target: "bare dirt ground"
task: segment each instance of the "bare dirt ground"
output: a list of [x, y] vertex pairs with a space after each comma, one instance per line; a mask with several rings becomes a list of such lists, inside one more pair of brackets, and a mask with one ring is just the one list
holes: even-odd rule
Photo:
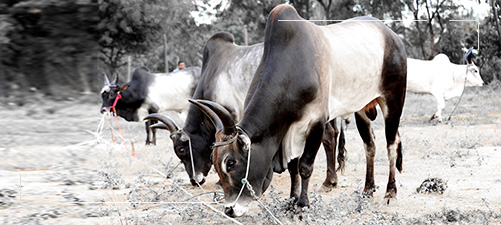
[[[388, 205], [383, 201], [388, 175], [388, 164], [381, 113], [375, 123], [377, 151], [375, 165], [375, 177], [378, 188], [373, 198], [364, 198], [361, 193], [365, 179], [365, 152], [353, 120], [348, 128], [346, 137], [348, 154], [346, 171], [339, 178], [339, 187], [328, 191], [320, 187], [326, 174], [325, 153], [320, 148], [310, 186], [310, 207], [301, 215], [286, 210], [289, 193], [289, 178], [287, 172], [275, 175], [271, 186], [261, 198], [262, 205], [255, 201], [245, 216], [232, 221], [222, 215], [223, 205], [213, 203], [222, 196], [222, 189], [214, 184], [218, 181], [216, 172], [211, 172], [203, 189], [190, 185], [183, 167], [175, 156], [167, 132], [159, 132], [158, 146], [144, 146], [145, 135], [143, 123], [128, 123], [121, 119], [118, 120], [127, 143], [122, 143], [118, 126], [114, 118], [102, 117], [99, 113], [100, 102], [98, 96], [85, 96], [70, 100], [48, 100], [39, 96], [28, 99], [23, 106], [9, 104], [12, 100], [3, 98], [0, 108], [0, 223], [5, 224], [226, 224], [234, 223], [255, 224], [277, 223], [264, 208], [265, 206], [282, 224], [501, 224], [501, 89], [499, 85], [467, 89], [450, 123], [429, 122], [429, 118], [435, 110], [435, 104], [431, 96], [408, 93], [400, 131], [404, 149], [403, 173], [397, 174], [398, 198]], [[443, 192], [418, 193], [417, 189], [428, 178], [440, 179]], [[444, 115], [449, 116], [458, 98], [448, 101]], [[118, 143], [112, 143], [110, 123]], [[103, 129], [97, 128], [101, 121]]]

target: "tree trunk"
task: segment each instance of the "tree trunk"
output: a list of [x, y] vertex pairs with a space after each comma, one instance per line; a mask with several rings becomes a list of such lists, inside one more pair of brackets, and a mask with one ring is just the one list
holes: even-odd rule
[[498, 38], [499, 46], [501, 46], [501, 32], [499, 22], [499, 18], [498, 13], [496, 8], [497, 2], [497, 0], [490, 0], [490, 4], [492, 8], [494, 16], [494, 20], [495, 22], [498, 35]]

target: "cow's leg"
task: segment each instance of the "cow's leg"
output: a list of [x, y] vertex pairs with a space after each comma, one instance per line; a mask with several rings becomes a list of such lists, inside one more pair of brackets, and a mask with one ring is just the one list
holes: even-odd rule
[[[156, 129], [152, 129], [150, 128], [152, 135], [152, 143], [150, 144], [155, 145], [156, 145]], [[158, 123], [158, 121], [152, 121], [151, 125], [152, 123], [152, 125]]]
[[337, 139], [339, 132], [335, 128], [335, 121], [331, 119], [325, 126], [325, 130], [323, 136], [322, 141], [326, 156], [327, 166], [326, 177], [324, 183], [323, 181], [323, 186], [329, 190], [332, 188], [337, 186], [336, 162], [336, 153]]
[[313, 164], [319, 148], [321, 143], [324, 132], [325, 125], [325, 121], [321, 121], [313, 125], [307, 138], [305, 144], [304, 152], [299, 161], [299, 171], [301, 178], [301, 192], [300, 197], [298, 202], [298, 206], [301, 207], [309, 206], [308, 190], [309, 180], [313, 171]]
[[379, 101], [385, 120], [385, 134], [387, 145], [388, 156], [389, 164], [389, 175], [387, 187], [385, 196], [388, 204], [391, 198], [392, 199], [396, 198], [397, 192], [396, 182], [395, 177], [397, 168], [400, 173], [402, 170], [402, 147], [400, 137], [398, 130], [401, 115], [403, 107], [403, 98], [392, 98], [393, 96], [389, 98]]
[[374, 160], [376, 149], [375, 150], [374, 134], [371, 125], [371, 120], [367, 116], [364, 110], [355, 113], [355, 118], [358, 131], [364, 143], [364, 147], [366, 152], [366, 178], [364, 190], [364, 193], [369, 196], [372, 196], [372, 194], [376, 189], [374, 177]]
[[437, 119], [437, 121], [442, 122], [442, 112], [445, 108], [445, 100], [442, 93], [432, 93], [432, 94], [435, 98], [437, 102], [437, 110], [435, 114], [430, 118], [432, 119]]
[[155, 129], [151, 129], [150, 126], [157, 123], [158, 122], [153, 120], [149, 120], [145, 122], [146, 128], [146, 145], [156, 145], [156, 131]]
[[290, 174], [291, 181], [291, 185], [290, 198], [294, 198], [294, 202], [297, 202], [299, 199], [301, 187], [300, 181], [299, 170], [299, 159], [297, 158], [292, 160], [292, 161], [288, 163], [288, 170]]

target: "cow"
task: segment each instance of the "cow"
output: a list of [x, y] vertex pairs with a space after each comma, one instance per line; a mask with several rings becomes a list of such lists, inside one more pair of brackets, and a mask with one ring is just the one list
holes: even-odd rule
[[[192, 97], [198, 99], [206, 99], [218, 102], [231, 112], [232, 118], [238, 120], [242, 114], [244, 101], [248, 88], [263, 52], [263, 43], [247, 46], [239, 46], [234, 43], [234, 38], [232, 34], [224, 32], [220, 32], [213, 35], [206, 43], [203, 52], [202, 68], [201, 77], [194, 93]], [[160, 121], [166, 125], [160, 128], [168, 128], [173, 144], [175, 153], [182, 162], [193, 186], [203, 184], [212, 164], [210, 159], [212, 151], [211, 146], [215, 142], [214, 135], [216, 130], [213, 124], [207, 116], [195, 106], [190, 106], [184, 126], [182, 129], [171, 119], [161, 114], [151, 114], [144, 119], [149, 120]], [[187, 99], [183, 99], [188, 104], [190, 104]]]
[[291, 178], [291, 195], [300, 209], [309, 205], [308, 192], [309, 179], [313, 171], [313, 163], [324, 133], [325, 123], [333, 118], [348, 116], [355, 112], [356, 125], [363, 141], [366, 152], [367, 167], [364, 191], [370, 197], [375, 190], [374, 172], [375, 143], [370, 121], [377, 117], [376, 105], [379, 105], [383, 112], [389, 162], [389, 177], [385, 197], [388, 201], [396, 197], [397, 191], [395, 177], [396, 169], [402, 171], [402, 147], [398, 129], [406, 92], [406, 54], [404, 44], [398, 36], [377, 19], [367, 17], [357, 18], [329, 26], [318, 26], [301, 18], [293, 7], [286, 5], [278, 5], [269, 13], [265, 31], [264, 53], [246, 97], [242, 118], [236, 124], [231, 115], [223, 106], [209, 100], [189, 100], [209, 116], [216, 115], [213, 122], [221, 122], [215, 127], [220, 127], [216, 133], [212, 159], [223, 187], [225, 198], [225, 212], [228, 216], [237, 217], [245, 213], [250, 202], [255, 198], [259, 198], [271, 183], [274, 171], [280, 173], [288, 168]]
[[[205, 99], [219, 103], [229, 111], [235, 121], [239, 120], [243, 111], [245, 96], [263, 53], [263, 43], [247, 46], [239, 46], [235, 44], [233, 34], [221, 32], [213, 35], [207, 42], [204, 48], [202, 72], [201, 78], [193, 97], [195, 99]], [[212, 165], [211, 158], [212, 150], [211, 146], [214, 142], [216, 129], [208, 116], [193, 105], [189, 110], [185, 125], [182, 129], [171, 119], [161, 114], [151, 114], [144, 119], [163, 122], [153, 127], [170, 130], [175, 153], [184, 165], [192, 185], [202, 185]], [[343, 135], [341, 127], [343, 121], [333, 121], [326, 125], [326, 134], [324, 140], [324, 146], [328, 161], [327, 175], [323, 185], [328, 188], [337, 187], [337, 176], [336, 171], [344, 169], [344, 145], [338, 145], [339, 150], [338, 161], [340, 166], [336, 169], [335, 160], [336, 156], [335, 151], [336, 143], [344, 143], [344, 137], [339, 141], [339, 137]]]
[[[163, 73], [153, 74], [149, 72], [148, 68], [141, 66], [134, 70], [131, 81], [123, 85], [118, 85], [118, 75], [111, 84], [105, 74], [104, 77], [105, 84], [101, 91], [102, 102], [101, 113], [103, 113], [114, 107], [117, 115], [123, 118], [127, 121], [139, 121], [149, 114], [167, 110], [176, 111], [182, 113], [186, 111], [190, 105], [187, 101], [192, 95], [200, 78], [200, 67], [192, 67], [176, 72], [164, 74]], [[147, 134], [146, 141], [147, 145], [156, 145], [156, 133], [149, 130], [152, 123], [148, 121], [146, 124], [146, 130]]]
[[408, 69], [407, 89], [412, 92], [432, 94], [436, 100], [437, 104], [437, 110], [434, 115], [432, 115], [431, 120], [436, 119], [440, 122], [442, 121], [442, 112], [445, 108], [445, 100], [461, 96], [465, 86], [482, 86], [484, 83], [480, 75], [479, 70], [472, 60], [471, 50], [466, 56], [467, 65], [460, 65], [451, 63], [447, 55], [443, 54], [436, 55], [433, 60], [428, 61], [409, 58], [407, 59]]

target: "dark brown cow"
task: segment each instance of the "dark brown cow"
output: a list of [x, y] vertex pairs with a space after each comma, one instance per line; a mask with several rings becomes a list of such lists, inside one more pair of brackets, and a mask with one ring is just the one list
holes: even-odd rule
[[322, 139], [326, 121], [339, 116], [345, 117], [355, 112], [356, 123], [366, 149], [367, 171], [364, 192], [370, 194], [375, 190], [374, 169], [375, 143], [370, 121], [376, 116], [374, 108], [379, 103], [384, 115], [386, 137], [390, 171], [386, 194], [387, 199], [396, 197], [395, 172], [402, 169], [402, 151], [398, 132], [399, 122], [404, 102], [406, 86], [406, 55], [404, 45], [398, 36], [378, 20], [366, 17], [358, 18], [328, 26], [318, 26], [302, 19], [293, 7], [286, 5], [279, 5], [273, 9], [268, 18], [265, 33], [264, 54], [250, 87], [245, 103], [242, 119], [235, 125], [231, 116], [225, 109], [216, 103], [204, 100], [191, 101], [209, 115], [216, 114], [222, 128], [216, 134], [216, 147], [213, 152], [213, 161], [223, 186], [226, 203], [225, 213], [231, 216], [241, 216], [247, 211], [247, 207], [254, 197], [260, 197], [269, 185], [274, 172], [282, 172], [287, 168], [291, 175], [291, 196], [297, 199], [298, 207], [309, 206], [308, 193], [308, 183], [313, 170], [313, 163]]
[[[263, 43], [256, 44], [251, 46], [239, 46], [235, 44], [233, 34], [222, 32], [213, 35], [207, 42], [204, 49], [203, 65], [201, 79], [192, 98], [209, 100], [219, 103], [229, 110], [234, 120], [238, 121], [242, 115], [245, 97], [253, 76], [256, 71], [263, 53]], [[153, 114], [146, 117], [146, 119], [163, 121], [164, 125], [155, 125], [156, 128], [168, 129], [171, 133], [170, 137], [173, 142], [175, 153], [184, 165], [193, 186], [203, 184], [212, 164], [211, 159], [212, 150], [211, 146], [215, 141], [214, 137], [216, 129], [206, 116], [197, 107], [191, 106], [183, 129], [179, 128], [172, 119], [160, 114]], [[328, 161], [326, 178], [323, 185], [329, 188], [335, 187], [337, 183], [335, 164], [337, 142], [344, 143], [343, 140], [338, 141], [338, 137], [343, 135], [340, 125], [333, 120], [326, 125], [326, 135], [324, 139], [324, 146]], [[340, 164], [339, 169], [343, 169], [344, 144], [338, 145], [339, 149], [338, 160]]]

